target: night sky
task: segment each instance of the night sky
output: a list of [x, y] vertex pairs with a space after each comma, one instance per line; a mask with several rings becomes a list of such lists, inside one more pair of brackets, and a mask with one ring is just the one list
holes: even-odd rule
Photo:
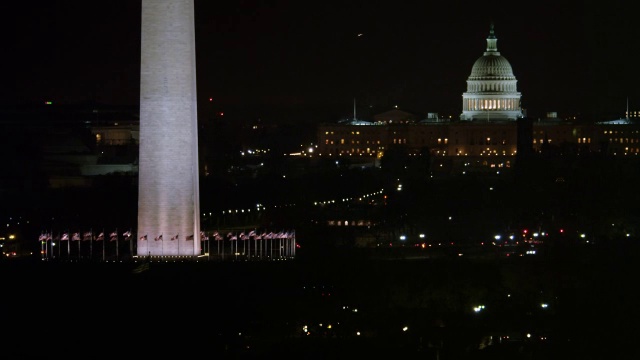
[[[218, 109], [245, 107], [272, 114], [323, 109], [336, 116], [352, 115], [354, 97], [359, 110], [369, 108], [374, 114], [395, 107], [418, 113], [435, 112], [456, 117], [461, 111], [461, 100], [473, 63], [484, 53], [490, 22], [494, 22], [498, 49], [511, 64], [528, 114], [536, 118], [554, 110], [561, 116], [576, 115], [614, 117], [623, 117], [628, 97], [630, 110], [640, 110], [640, 71], [640, 27], [634, 18], [636, 11], [623, 2], [609, 1], [606, 5], [542, 1], [438, 2], [416, 1], [215, 1], [195, 0], [196, 20], [196, 42], [199, 108], [214, 107]], [[59, 104], [90, 103], [121, 105], [139, 105], [140, 17], [140, 0], [4, 2], [1, 6], [5, 79], [1, 98], [4, 105], [52, 102]]]

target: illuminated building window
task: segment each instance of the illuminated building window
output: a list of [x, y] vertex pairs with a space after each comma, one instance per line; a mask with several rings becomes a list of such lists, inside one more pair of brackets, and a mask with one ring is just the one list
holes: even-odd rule
[[448, 144], [448, 138], [445, 138], [444, 140], [444, 144]]
[[340, 142], [341, 145], [344, 145], [345, 144], [345, 140], [343, 139], [341, 139]]
[[329, 144], [329, 140], [327, 138], [325, 141], [325, 144]]

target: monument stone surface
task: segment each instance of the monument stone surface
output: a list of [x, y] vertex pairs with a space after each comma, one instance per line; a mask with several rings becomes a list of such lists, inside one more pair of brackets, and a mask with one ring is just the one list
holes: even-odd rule
[[199, 181], [197, 120], [194, 0], [142, 0], [141, 24], [140, 123], [137, 248], [137, 256], [183, 256], [200, 254]]

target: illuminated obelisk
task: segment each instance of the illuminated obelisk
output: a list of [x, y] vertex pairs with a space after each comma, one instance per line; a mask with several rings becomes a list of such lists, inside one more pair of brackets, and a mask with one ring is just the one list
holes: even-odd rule
[[142, 0], [141, 23], [140, 131], [139, 160], [137, 251], [137, 256], [200, 256], [199, 183], [197, 118], [194, 0]]

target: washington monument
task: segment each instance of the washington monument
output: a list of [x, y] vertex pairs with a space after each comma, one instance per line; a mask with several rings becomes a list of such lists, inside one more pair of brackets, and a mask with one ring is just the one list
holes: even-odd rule
[[194, 0], [142, 0], [141, 19], [140, 125], [137, 244], [137, 256], [195, 256], [200, 255], [199, 180], [197, 120]]

